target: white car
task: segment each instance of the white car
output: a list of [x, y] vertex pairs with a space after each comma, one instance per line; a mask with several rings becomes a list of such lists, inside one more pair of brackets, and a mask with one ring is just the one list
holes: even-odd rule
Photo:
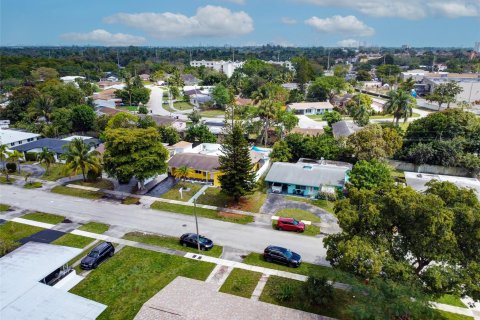
[[282, 193], [283, 184], [274, 182], [271, 187], [272, 193], [278, 193], [278, 194]]

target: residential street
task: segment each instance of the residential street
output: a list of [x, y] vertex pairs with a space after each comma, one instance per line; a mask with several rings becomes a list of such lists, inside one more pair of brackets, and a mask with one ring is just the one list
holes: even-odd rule
[[[180, 236], [183, 232], [195, 232], [195, 222], [193, 216], [159, 211], [132, 205], [124, 205], [101, 200], [90, 200], [56, 194], [44, 191], [21, 189], [14, 186], [0, 185], [0, 203], [12, 205], [19, 208], [63, 215], [73, 220], [96, 221], [127, 228], [172, 236]], [[221, 245], [249, 251], [262, 252], [265, 247], [272, 244], [286, 247], [302, 255], [304, 261], [318, 264], [329, 265], [325, 259], [326, 251], [323, 246], [322, 238], [311, 237], [298, 234], [277, 231], [260, 227], [230, 223], [211, 219], [199, 218], [199, 225], [200, 233], [210, 238], [215, 242]]]

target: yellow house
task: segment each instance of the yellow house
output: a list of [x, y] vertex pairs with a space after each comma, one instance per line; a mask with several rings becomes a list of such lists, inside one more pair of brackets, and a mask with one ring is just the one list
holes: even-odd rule
[[168, 161], [169, 169], [169, 173], [174, 176], [177, 168], [186, 167], [190, 168], [187, 178], [188, 179], [203, 181], [212, 183], [215, 186], [221, 186], [218, 178], [222, 173], [216, 169], [219, 167], [219, 161], [218, 156], [201, 154], [195, 153], [180, 153], [175, 155]]

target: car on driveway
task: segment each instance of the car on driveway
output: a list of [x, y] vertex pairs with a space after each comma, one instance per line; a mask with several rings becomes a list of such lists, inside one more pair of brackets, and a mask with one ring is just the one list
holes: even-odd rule
[[272, 193], [276, 193], [280, 194], [282, 193], [283, 185], [280, 183], [274, 182], [271, 187], [271, 189]]
[[299, 267], [301, 263], [301, 256], [297, 253], [290, 250], [282, 247], [275, 246], [269, 245], [264, 251], [263, 256], [265, 261], [269, 262], [273, 262], [286, 265], [290, 267]]
[[80, 267], [85, 270], [94, 269], [102, 262], [108, 258], [114, 256], [115, 249], [111, 242], [105, 242], [100, 244], [93, 249], [91, 251], [86, 257], [81, 260]]
[[181, 245], [185, 247], [190, 246], [188, 247], [198, 248], [198, 244], [197, 240], [199, 240], [200, 246], [200, 250], [207, 251], [205, 250], [210, 250], [214, 247], [213, 241], [201, 235], [197, 236], [197, 234], [193, 233], [186, 233], [181, 236], [179, 241]]
[[305, 230], [305, 225], [304, 223], [293, 218], [279, 217], [276, 225], [276, 229], [279, 230], [291, 231], [300, 232], [304, 232]]

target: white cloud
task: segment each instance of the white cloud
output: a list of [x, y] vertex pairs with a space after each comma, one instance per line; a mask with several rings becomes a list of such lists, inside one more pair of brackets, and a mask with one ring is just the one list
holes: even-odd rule
[[282, 23], [288, 25], [293, 25], [297, 23], [297, 20], [287, 17], [282, 17], [281, 20]]
[[359, 45], [359, 41], [354, 39], [346, 39], [337, 42], [337, 46], [342, 47], [358, 47]]
[[309, 19], [305, 20], [306, 24], [314, 28], [319, 32], [335, 34], [344, 34], [362, 36], [370, 36], [374, 34], [374, 29], [366, 25], [361, 21], [354, 16], [341, 16], [337, 15], [329, 18], [322, 19], [315, 16]]
[[61, 38], [69, 42], [81, 42], [91, 44], [100, 44], [108, 46], [116, 46], [139, 45], [145, 43], [146, 39], [143, 37], [120, 33], [113, 34], [105, 30], [101, 29], [97, 29], [87, 33], [68, 33], [61, 35]]
[[295, 0], [293, 1], [308, 3], [324, 7], [342, 7], [354, 9], [359, 11], [366, 15], [377, 17], [398, 17], [408, 19], [419, 19], [424, 18], [430, 15], [443, 15], [449, 17], [476, 16], [480, 16], [480, 1], [476, 0], [387, 0], [364, 0], [360, 1], [356, 0]]
[[242, 11], [234, 12], [226, 8], [208, 5], [197, 9], [196, 15], [189, 17], [182, 14], [177, 14], [168, 12], [162, 13], [155, 13], [151, 12], [131, 14], [125, 13], [119, 13], [103, 19], [107, 23], [118, 23], [126, 25], [130, 27], [142, 29], [153, 37], [160, 39], [176, 38], [181, 37], [212, 37], [241, 35], [249, 33], [254, 30], [253, 21], [251, 17], [246, 13]]

